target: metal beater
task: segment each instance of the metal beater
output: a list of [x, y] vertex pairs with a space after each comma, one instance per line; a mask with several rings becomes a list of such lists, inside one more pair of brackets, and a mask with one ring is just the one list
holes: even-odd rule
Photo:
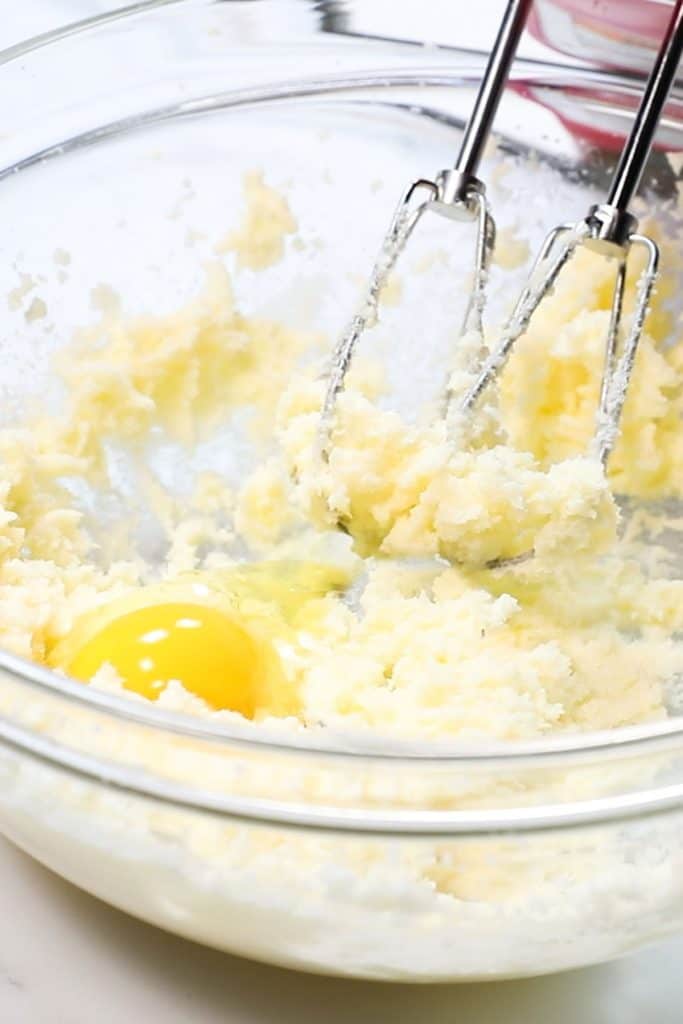
[[487, 275], [495, 240], [495, 227], [486, 198], [484, 183], [476, 175], [532, 0], [509, 0], [507, 5], [462, 142], [455, 168], [442, 171], [433, 179], [418, 179], [407, 188], [400, 201], [371, 274], [362, 304], [336, 345], [331, 358], [327, 387], [321, 413], [319, 437], [320, 453], [323, 459], [328, 459], [337, 400], [342, 390], [356, 348], [362, 333], [376, 322], [380, 293], [413, 231], [426, 211], [431, 210], [455, 220], [474, 222], [476, 226], [474, 276], [461, 334], [473, 329], [481, 335]]
[[[524, 334], [536, 309], [552, 290], [559, 275], [579, 246], [586, 245], [616, 261], [616, 275], [594, 439], [594, 453], [605, 467], [618, 435], [621, 414], [658, 269], [659, 251], [651, 237], [637, 233], [638, 221], [629, 209], [643, 173], [664, 104], [674, 81], [683, 46], [683, 0], [677, 0], [627, 141], [620, 156], [606, 202], [591, 206], [584, 220], [555, 227], [545, 239], [526, 284], [493, 350], [475, 366], [475, 381], [459, 397], [447, 392], [446, 407], [450, 423], [462, 423], [502, 370], [517, 340]], [[376, 321], [380, 293], [419, 220], [428, 209], [457, 220], [476, 222], [474, 279], [460, 336], [473, 329], [481, 334], [487, 274], [496, 235], [483, 184], [476, 173], [532, 0], [509, 0], [464, 137], [455, 168], [438, 173], [434, 181], [420, 178], [409, 186], [399, 204], [372, 272], [363, 304], [334, 348], [320, 420], [319, 442], [322, 459], [328, 459], [337, 402], [361, 334]], [[645, 250], [647, 262], [638, 287], [635, 307], [626, 338], [621, 342], [622, 309], [629, 254], [638, 247]], [[414, 206], [414, 198], [422, 191], [427, 196]]]
[[[591, 206], [584, 220], [555, 227], [547, 236], [524, 288], [496, 346], [485, 361], [477, 378], [459, 402], [460, 413], [470, 413], [486, 389], [502, 370], [516, 342], [525, 332], [535, 311], [552, 290], [560, 273], [579, 247], [584, 245], [616, 261], [616, 273], [593, 445], [593, 452], [605, 468], [618, 436], [621, 414], [658, 269], [659, 251], [655, 242], [647, 236], [637, 233], [638, 221], [628, 209], [639, 185], [650, 151], [660, 116], [675, 78], [683, 47], [683, 0], [677, 0], [630, 133], [617, 165], [606, 202]], [[622, 307], [629, 254], [640, 246], [646, 253], [646, 265], [638, 286], [635, 307], [625, 339], [621, 342]]]

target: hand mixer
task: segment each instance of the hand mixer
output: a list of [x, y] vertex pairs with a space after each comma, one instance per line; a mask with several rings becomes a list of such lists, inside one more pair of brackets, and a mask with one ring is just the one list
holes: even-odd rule
[[[496, 344], [474, 369], [474, 381], [459, 398], [448, 392], [446, 406], [461, 419], [472, 412], [488, 387], [499, 376], [517, 340], [524, 334], [536, 309], [552, 290], [559, 275], [580, 245], [586, 245], [615, 261], [616, 272], [594, 439], [594, 453], [605, 467], [618, 434], [621, 413], [658, 269], [659, 253], [655, 241], [637, 232], [637, 220], [628, 208], [640, 182], [661, 114], [676, 73], [683, 46], [683, 0], [677, 1], [630, 132], [617, 165], [606, 202], [591, 206], [584, 220], [552, 228], [542, 246], [526, 284]], [[328, 460], [336, 408], [361, 334], [375, 323], [380, 293], [419, 220], [428, 209], [458, 220], [472, 220], [477, 224], [474, 277], [460, 336], [471, 329], [481, 333], [487, 273], [495, 238], [495, 229], [482, 182], [475, 176], [531, 1], [509, 0], [454, 169], [439, 172], [434, 181], [420, 178], [409, 186], [400, 201], [371, 274], [363, 303], [333, 350], [320, 421], [319, 448], [322, 459]], [[622, 309], [629, 256], [638, 247], [645, 251], [646, 265], [638, 286], [635, 307], [625, 340], [621, 340]], [[420, 192], [427, 194], [416, 206], [413, 202]]]

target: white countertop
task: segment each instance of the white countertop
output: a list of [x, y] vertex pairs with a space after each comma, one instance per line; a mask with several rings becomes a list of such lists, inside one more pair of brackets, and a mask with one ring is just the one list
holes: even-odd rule
[[683, 974], [683, 938], [613, 964], [532, 981], [427, 987], [357, 982], [309, 976], [240, 960], [181, 940], [119, 913], [68, 885], [0, 839], [0, 1021], [4, 1024], [324, 1024], [543, 1024], [680, 1024], [682, 1018]]
[[[681, 1024], [683, 938], [614, 964], [533, 981], [479, 985], [418, 987], [354, 982], [308, 976], [239, 960], [175, 938], [115, 911], [60, 880], [0, 839], [0, 1023], [5, 1024], [250, 1024], [442, 1024], [470, 1024]], [[0, 27], [0, 47], [28, 35], [123, 4], [120, 0], [22, 0]], [[479, 0], [484, 15], [490, 18], [502, 0]], [[378, 8], [377, 0], [367, 8], [370, 14]]]

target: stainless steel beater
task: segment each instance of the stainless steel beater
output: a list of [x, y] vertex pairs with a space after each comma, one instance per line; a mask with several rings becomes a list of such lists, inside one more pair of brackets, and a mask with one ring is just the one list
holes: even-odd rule
[[[637, 233], [637, 219], [629, 210], [648, 158], [660, 116], [675, 78], [683, 47], [683, 0], [677, 0], [630, 133], [621, 154], [605, 203], [591, 206], [584, 220], [555, 227], [547, 236], [524, 288], [497, 344], [485, 361], [477, 378], [458, 403], [459, 411], [464, 414], [472, 411], [486, 389], [502, 370], [516, 342], [525, 332], [535, 311], [552, 290], [560, 273], [579, 247], [585, 245], [616, 261], [616, 272], [593, 446], [595, 455], [605, 467], [618, 436], [621, 414], [658, 269], [659, 253], [656, 243], [648, 236]], [[621, 341], [622, 309], [629, 254], [636, 248], [645, 250], [646, 264], [638, 285], [635, 307], [626, 337]]]
[[473, 329], [481, 335], [486, 281], [495, 239], [495, 227], [487, 202], [484, 183], [477, 177], [477, 172], [532, 0], [509, 0], [478, 93], [473, 111], [465, 130], [458, 158], [454, 168], [442, 171], [433, 179], [418, 179], [407, 188], [400, 201], [371, 274], [362, 304], [336, 345], [331, 358], [327, 387], [321, 414], [319, 440], [321, 457], [328, 458], [337, 400], [342, 390], [356, 348], [362, 333], [376, 322], [380, 293], [414, 229], [426, 211], [431, 210], [456, 220], [468, 221], [476, 223], [476, 233], [473, 283], [463, 322], [461, 334]]
[[[683, 0], [677, 0], [627, 141], [620, 157], [605, 204], [592, 205], [583, 221], [556, 226], [546, 237], [527, 282], [492, 352], [478, 364], [473, 384], [459, 397], [447, 391], [446, 404], [451, 423], [462, 423], [503, 368], [517, 340], [525, 333], [532, 317], [579, 246], [585, 245], [615, 260], [616, 274], [594, 439], [594, 452], [605, 467], [617, 438], [621, 414], [658, 269], [659, 251], [654, 240], [637, 232], [638, 220], [629, 210], [644, 169], [663, 108], [676, 75], [683, 45]], [[363, 303], [333, 350], [320, 421], [319, 441], [321, 457], [328, 459], [336, 406], [360, 337], [376, 321], [379, 295], [416, 225], [428, 209], [455, 219], [477, 222], [474, 279], [460, 336], [471, 329], [481, 334], [487, 275], [496, 232], [482, 182], [475, 176], [532, 0], [509, 0], [464, 137], [455, 168], [440, 172], [434, 180], [417, 179], [402, 196], [370, 278]], [[646, 252], [646, 266], [639, 283], [635, 307], [626, 338], [621, 340], [622, 310], [629, 254], [639, 247]], [[425, 192], [427, 197], [412, 205], [418, 193]]]

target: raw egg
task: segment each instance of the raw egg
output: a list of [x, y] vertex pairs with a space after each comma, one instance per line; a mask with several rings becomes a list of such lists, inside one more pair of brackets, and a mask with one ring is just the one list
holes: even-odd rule
[[252, 718], [256, 707], [258, 691], [264, 671], [263, 661], [254, 638], [241, 626], [218, 609], [191, 603], [156, 603], [120, 615], [97, 632], [79, 648], [65, 668], [75, 678], [88, 681], [107, 663], [113, 668], [124, 687], [150, 699], [155, 699], [171, 680], [177, 680], [189, 692], [201, 698], [214, 709], [230, 709]]
[[171, 582], [142, 587], [105, 604], [77, 620], [70, 633], [53, 647], [48, 662], [76, 679], [88, 682], [106, 665], [113, 669], [123, 688], [155, 701], [171, 681], [176, 681], [215, 710], [232, 710], [252, 719], [259, 710], [279, 715], [296, 713], [296, 692], [286, 676], [276, 649], [278, 638], [290, 642], [297, 629], [310, 628], [320, 610], [320, 598], [348, 583], [348, 575], [318, 563], [277, 562], [241, 565], [232, 569], [193, 573]]

